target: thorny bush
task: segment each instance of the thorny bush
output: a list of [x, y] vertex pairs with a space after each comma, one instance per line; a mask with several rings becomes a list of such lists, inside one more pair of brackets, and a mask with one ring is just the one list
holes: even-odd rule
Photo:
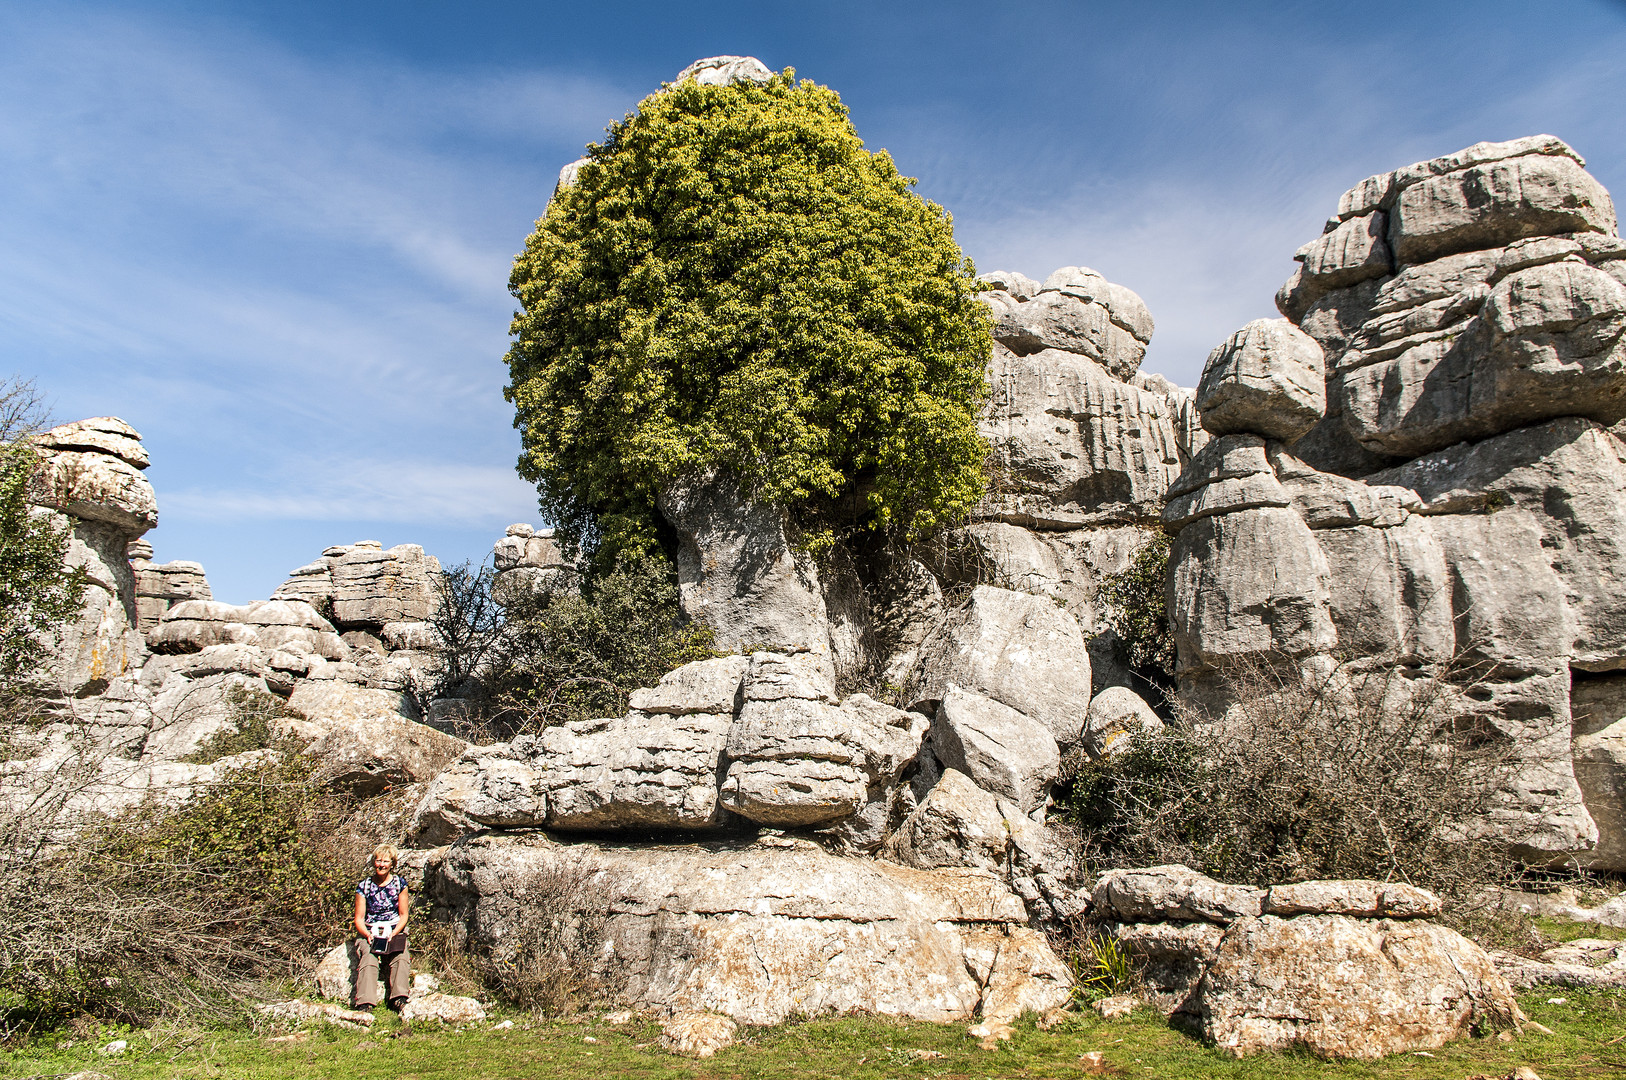
[[494, 941], [473, 951], [475, 972], [489, 989], [511, 1004], [539, 1015], [558, 1015], [605, 998], [613, 987], [603, 969], [603, 945], [611, 895], [609, 873], [585, 859], [562, 855], [548, 865], [527, 869], [504, 891], [503, 902], [508, 910], [504, 933]]
[[1263, 885], [1297, 880], [1362, 878], [1404, 881], [1430, 888], [1463, 903], [1516, 874], [1515, 852], [1486, 825], [1520, 765], [1512, 742], [1461, 721], [1462, 687], [1448, 679], [1400, 669], [1363, 674], [1343, 668], [1316, 677], [1257, 665], [1234, 674], [1232, 706], [1223, 717], [1178, 705], [1175, 723], [1160, 732], [1135, 734], [1116, 744], [1111, 755], [1094, 761], [1076, 751], [1064, 762], [1061, 800], [1064, 815], [1083, 837], [1083, 862], [1096, 869], [1181, 863], [1225, 881]]
[[[316, 778], [317, 762], [286, 749], [248, 757], [246, 763], [193, 790], [190, 800], [176, 807], [156, 797], [114, 816], [100, 813], [111, 786], [126, 778], [93, 732], [63, 735], [51, 769], [11, 773], [0, 814], [0, 993], [6, 1030], [52, 1023], [80, 1014], [138, 1023], [180, 1014], [219, 1019], [238, 1014], [260, 989], [260, 981], [302, 974], [315, 950], [338, 940], [366, 852], [376, 843], [377, 808], [331, 793]], [[252, 695], [234, 701], [242, 727], [253, 742], [253, 716], [276, 708]]]

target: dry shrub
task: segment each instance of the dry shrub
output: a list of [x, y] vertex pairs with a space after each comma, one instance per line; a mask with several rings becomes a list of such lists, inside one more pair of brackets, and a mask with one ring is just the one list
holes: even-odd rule
[[613, 889], [608, 872], [584, 858], [561, 855], [545, 866], [526, 869], [505, 890], [490, 942], [472, 952], [474, 970], [489, 989], [513, 1005], [540, 1015], [559, 1015], [607, 998], [613, 989], [610, 975], [604, 969], [602, 950]]
[[[119, 777], [103, 742], [82, 731], [72, 737], [73, 751], [22, 783], [7, 783], [0, 814], [0, 983], [6, 1027], [48, 1025], [82, 1014], [137, 1023], [179, 1015], [218, 1020], [241, 1014], [266, 981], [303, 975], [316, 951], [332, 942], [345, 925], [355, 881], [384, 821], [401, 813], [387, 798], [360, 803], [325, 790], [316, 775], [318, 763], [285, 749], [257, 755], [195, 791], [178, 807], [154, 799], [115, 815], [100, 814], [98, 794]], [[273, 704], [243, 697], [241, 730], [251, 733]]]
[[1512, 878], [1517, 868], [1508, 844], [1485, 828], [1487, 817], [1521, 763], [1512, 743], [1462, 721], [1461, 685], [1398, 668], [1365, 674], [1344, 668], [1314, 676], [1260, 665], [1238, 670], [1231, 679], [1232, 705], [1221, 718], [1185, 705], [1164, 732], [1131, 736], [1108, 759], [1069, 758], [1063, 779], [1066, 816], [1084, 835], [1084, 859], [1094, 868], [1182, 863], [1222, 880], [1260, 885], [1299, 880], [1355, 878], [1407, 881], [1464, 901]]

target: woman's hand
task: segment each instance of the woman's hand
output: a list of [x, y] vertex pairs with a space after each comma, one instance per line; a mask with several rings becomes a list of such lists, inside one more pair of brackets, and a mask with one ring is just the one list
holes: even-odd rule
[[403, 888], [397, 900], [397, 909], [399, 920], [391, 935], [391, 941], [395, 936], [405, 933], [408, 921], [409, 903], [409, 893], [407, 889]]

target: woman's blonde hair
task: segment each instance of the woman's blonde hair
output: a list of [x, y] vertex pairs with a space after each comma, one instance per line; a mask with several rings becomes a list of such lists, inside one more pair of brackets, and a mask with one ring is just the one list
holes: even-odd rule
[[399, 855], [397, 849], [387, 843], [375, 848], [369, 857], [368, 864], [370, 868], [374, 860], [383, 857], [388, 859], [392, 870], [398, 865]]

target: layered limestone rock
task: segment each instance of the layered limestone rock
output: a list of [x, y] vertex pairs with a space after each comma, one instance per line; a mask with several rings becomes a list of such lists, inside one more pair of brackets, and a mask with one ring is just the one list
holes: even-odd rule
[[809, 654], [756, 653], [691, 663], [664, 676], [657, 687], [633, 693], [630, 712], [623, 717], [573, 722], [504, 744], [472, 748], [435, 780], [418, 811], [411, 830], [415, 843], [433, 846], [480, 827], [544, 826], [560, 830], [717, 829], [749, 822], [779, 826], [843, 825], [842, 839], [862, 848], [878, 846], [890, 821], [890, 803], [906, 769], [913, 764], [929, 725], [927, 719], [855, 694], [839, 702], [823, 688], [830, 680], [829, 663]]
[[144, 635], [155, 627], [172, 605], [189, 600], [212, 600], [213, 596], [203, 566], [196, 562], [177, 560], [161, 564], [152, 562], [154, 551], [146, 540], [135, 540], [128, 545], [127, 554], [134, 578], [137, 614], [137, 629]]
[[994, 875], [971, 869], [922, 870], [829, 854], [811, 842], [774, 836], [704, 845], [653, 846], [559, 842], [534, 834], [471, 837], [433, 855], [426, 873], [426, 893], [449, 917], [461, 943], [500, 950], [520, 920], [533, 916], [521, 900], [532, 878], [568, 876], [582, 885], [561, 903], [608, 911], [601, 972], [628, 1006], [668, 1014], [715, 1012], [747, 1024], [775, 1024], [795, 1015], [817, 1016], [857, 1012], [933, 1021], [1008, 1020], [1025, 1010], [1044, 1012], [1067, 1001], [1072, 978], [1041, 935], [1029, 928], [1023, 902]]
[[1434, 1049], [1477, 1028], [1515, 1026], [1524, 1020], [1508, 983], [1485, 951], [1455, 932], [1426, 920], [1442, 910], [1437, 896], [1408, 885], [1365, 881], [1309, 881], [1258, 889], [1221, 884], [1180, 866], [1107, 872], [1098, 883], [1091, 898], [1092, 917], [1103, 922], [1143, 969], [1149, 999], [1166, 1013], [1185, 1017], [1218, 1046], [1238, 1056], [1299, 1046], [1325, 1057], [1376, 1058], [1396, 1052]]
[[508, 526], [504, 537], [494, 544], [492, 596], [505, 605], [524, 595], [546, 595], [575, 589], [577, 582], [576, 564], [566, 559], [554, 538], [554, 529], [537, 530], [526, 522]]
[[979, 427], [991, 450], [989, 491], [973, 515], [976, 524], [960, 532], [932, 568], [947, 583], [988, 583], [1049, 596], [1064, 604], [1091, 643], [1098, 688], [1128, 682], [1129, 672], [1103, 619], [1097, 595], [1106, 575], [1121, 572], [1149, 537], [1172, 481], [1209, 436], [1198, 424], [1193, 392], [1138, 370], [1154, 325], [1139, 297], [1087, 268], [1063, 267], [1040, 283], [1008, 270], [983, 275], [980, 299], [993, 310], [995, 344], [988, 369], [989, 397]]
[[[1262, 396], [1228, 358], [1236, 340], [1215, 351], [1199, 401], [1224, 413], [1210, 428], [1223, 431], [1172, 484], [1163, 524], [1173, 534], [1169, 600], [1187, 692], [1203, 697], [1238, 663], [1278, 657], [1401, 665], [1448, 682], [1458, 719], [1513, 747], [1520, 764], [1490, 819], [1534, 860], [1569, 855], [1598, 866], [1626, 868], [1600, 747], [1579, 743], [1570, 700], [1571, 675], [1626, 668], [1626, 621], [1616, 587], [1626, 529], [1626, 446], [1609, 426], [1626, 415], [1626, 257], [1609, 199], [1563, 142], [1544, 136], [1476, 147], [1370, 179], [1347, 194], [1323, 236], [1299, 251], [1300, 269], [1278, 295], [1283, 330], [1318, 345], [1324, 359], [1326, 416], [1304, 432], [1314, 401], [1284, 384]], [[1229, 403], [1244, 396], [1258, 405], [1244, 411]], [[1575, 761], [1590, 761], [1580, 785]]]
[[381, 632], [387, 624], [425, 620], [440, 602], [436, 582], [442, 569], [437, 559], [424, 553], [420, 545], [404, 544], [385, 550], [377, 540], [326, 548], [318, 560], [294, 570], [289, 579], [274, 592], [271, 599], [303, 601], [331, 616], [332, 623], [341, 631]]
[[784, 510], [757, 499], [732, 477], [710, 474], [673, 485], [658, 499], [659, 510], [680, 536], [677, 563], [681, 604], [688, 617], [711, 628], [718, 649], [763, 648], [831, 656], [831, 644], [826, 605], [818, 571], [811, 557], [797, 548]]
[[1063, 749], [1077, 743], [1092, 689], [1089, 653], [1075, 619], [1044, 597], [984, 585], [976, 588], [965, 605], [948, 616], [921, 645], [919, 660], [903, 696], [917, 711], [934, 712], [952, 687], [973, 691], [1040, 723]]
[[63, 424], [28, 439], [40, 454], [40, 462], [30, 481], [27, 497], [35, 513], [55, 516], [71, 535], [67, 564], [85, 570], [87, 581], [79, 615], [63, 628], [59, 688], [67, 698], [81, 699], [103, 693], [118, 677], [140, 666], [146, 653], [138, 627], [137, 584], [126, 553], [129, 546], [158, 523], [156, 495], [143, 473], [150, 461], [137, 432], [122, 421], [108, 416]]

